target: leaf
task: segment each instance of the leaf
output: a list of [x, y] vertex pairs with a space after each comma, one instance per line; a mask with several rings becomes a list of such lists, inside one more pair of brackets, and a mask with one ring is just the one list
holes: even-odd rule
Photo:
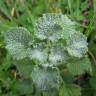
[[38, 44], [34, 44], [33, 48], [29, 48], [28, 51], [28, 57], [32, 60], [38, 61], [39, 63], [40, 64], [45, 63], [47, 61], [48, 53], [44, 44], [40, 43]]
[[13, 27], [9, 29], [4, 35], [5, 39], [5, 43], [7, 44], [14, 43], [15, 42], [20, 43], [25, 46], [28, 45], [28, 44], [32, 38], [31, 37], [30, 31], [29, 33], [28, 30], [26, 28], [22, 27]]
[[37, 37], [38, 38], [42, 40], [43, 39], [47, 39], [53, 41], [57, 41], [57, 40], [62, 38], [65, 39], [67, 38], [74, 33], [76, 33], [75, 26], [74, 28], [75, 22], [72, 22], [67, 16], [62, 14], [63, 13], [57, 13], [59, 14], [55, 13], [46, 13], [48, 14], [44, 14], [43, 17], [39, 18], [36, 23], [34, 28], [35, 32], [35, 34]]
[[68, 39], [70, 40], [67, 40], [67, 48], [68, 52], [71, 56], [78, 57], [79, 57], [79, 58], [84, 56], [88, 50], [87, 45], [88, 45], [87, 41], [87, 37], [82, 34], [83, 33], [80, 33], [76, 34], [78, 33], [74, 34]]
[[79, 75], [84, 73], [87, 72], [91, 73], [92, 71], [91, 63], [89, 59], [87, 58], [89, 57], [85, 57], [85, 58], [78, 59], [76, 58], [75, 60], [75, 58], [71, 60], [70, 61], [67, 65], [67, 67], [70, 73], [72, 73], [74, 75]]
[[91, 86], [96, 90], [96, 77], [95, 76], [91, 78], [90, 81]]
[[5, 70], [9, 70], [7, 69], [11, 67], [9, 66], [11, 66], [13, 61], [9, 54], [8, 53], [4, 59], [3, 63], [2, 64], [2, 68], [1, 66], [0, 71], [1, 69]]
[[15, 63], [15, 65], [18, 71], [19, 75], [24, 77], [25, 78], [30, 78], [30, 74], [31, 74], [33, 68], [33, 64], [31, 64], [31, 61], [27, 59], [23, 60], [22, 60]]
[[27, 57], [27, 50], [25, 46], [20, 43], [15, 43], [15, 41], [13, 45], [13, 43], [8, 44], [6, 47], [7, 48], [9, 53], [14, 57], [12, 58], [19, 60]]
[[17, 94], [18, 92], [18, 95], [24, 95], [27, 94], [25, 95], [32, 94], [33, 90], [33, 84], [31, 80], [25, 80], [27, 79], [23, 80], [20, 80], [16, 81], [14, 88]]
[[[36, 60], [43, 63], [45, 62], [47, 58], [47, 54], [46, 50], [43, 49], [45, 48], [43, 43], [42, 45], [41, 43], [37, 44], [37, 43], [35, 44], [31, 37], [31, 35], [25, 28], [19, 27], [13, 27], [15, 28], [11, 28], [8, 32], [6, 32], [4, 36], [5, 36], [5, 38], [6, 48], [7, 48], [9, 53], [13, 56], [13, 58], [17, 60], [21, 60], [27, 57], [28, 57], [32, 60]], [[31, 47], [32, 45], [32, 49]]]
[[46, 91], [49, 92], [53, 90], [57, 90], [56, 89], [58, 90], [61, 84], [61, 78], [59, 72], [58, 73], [57, 69], [53, 68], [47, 68], [49, 67], [45, 68], [36, 66], [32, 72], [32, 74], [31, 74], [33, 82], [38, 90], [42, 91]]
[[18, 59], [22, 59], [26, 57], [27, 57], [27, 49], [31, 40], [32, 40], [31, 37], [30, 33], [24, 28], [22, 27], [14, 27], [10, 29], [9, 30], [9, 31], [4, 34], [5, 39], [6, 47], [8, 51], [13, 57], [15, 59], [20, 60]]
[[68, 70], [63, 68], [64, 71], [62, 71], [61, 75], [64, 82], [68, 84], [72, 84], [74, 80], [74, 76], [69, 72], [68, 71]]
[[63, 43], [56, 43], [58, 44], [53, 44], [52, 48], [50, 48], [50, 52], [49, 57], [50, 64], [55, 65], [53, 66], [64, 64], [66, 64], [69, 59], [69, 56], [67, 52], [66, 53], [66, 48]]
[[92, 72], [91, 76], [90, 81], [91, 86], [96, 90], [96, 65], [94, 64], [92, 64]]
[[81, 90], [79, 86], [75, 85], [64, 85], [61, 89], [59, 95], [60, 96], [81, 96], [81, 91], [80, 93]]

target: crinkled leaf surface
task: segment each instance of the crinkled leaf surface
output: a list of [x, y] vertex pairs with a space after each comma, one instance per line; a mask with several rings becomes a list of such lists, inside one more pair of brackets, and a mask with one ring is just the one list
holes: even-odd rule
[[40, 62], [39, 63], [39, 64], [44, 63], [46, 63], [47, 59], [48, 53], [44, 44], [40, 43], [38, 44], [34, 44], [34, 47], [33, 48], [29, 48], [28, 51], [28, 56], [32, 61], [32, 59]]
[[27, 50], [25, 46], [20, 43], [14, 42], [15, 43], [11, 43], [6, 46], [6, 48], [7, 48], [9, 53], [14, 57], [12, 58], [19, 60], [19, 59], [23, 59], [23, 58], [27, 57]]
[[9, 31], [5, 33], [5, 39], [6, 47], [11, 55], [16, 59], [18, 59], [16, 60], [22, 59], [26, 57], [27, 57], [27, 51], [28, 45], [31, 39], [31, 35], [30, 34], [25, 28], [19, 27], [14, 27], [10, 29], [9, 30]]
[[5, 38], [5, 43], [9, 44], [11, 43], [18, 42], [16, 43], [21, 43], [23, 45], [27, 46], [31, 39], [30, 31], [29, 33], [28, 30], [26, 28], [22, 27], [13, 27], [11, 28], [6, 32], [4, 36]]
[[19, 94], [17, 95], [23, 95], [32, 94], [33, 90], [33, 84], [31, 80], [27, 79], [23, 80], [17, 80], [14, 86], [14, 88], [16, 92], [17, 93]]
[[50, 50], [49, 58], [50, 64], [55, 65], [66, 64], [69, 59], [69, 56], [65, 49], [66, 49], [63, 43], [59, 43], [53, 46], [52, 47]]
[[30, 42], [31, 43], [33, 43], [32, 40], [31, 36], [32, 37], [30, 33], [24, 28], [20, 27], [13, 27], [15, 28], [11, 28], [8, 32], [5, 33], [5, 39], [6, 47], [11, 55], [12, 55], [14, 59], [21, 60], [27, 57], [28, 57], [32, 60], [36, 60], [40, 62], [44, 62], [43, 63], [45, 62], [47, 57], [47, 53], [45, 49], [44, 51], [44, 47], [43, 44], [35, 44], [35, 42], [33, 45], [31, 44], [32, 46], [34, 45], [36, 47], [31, 48], [30, 46]]
[[36, 34], [37, 38], [42, 39], [47, 39], [53, 41], [57, 41], [57, 40], [62, 38], [65, 39], [72, 35], [74, 33], [76, 33], [76, 31], [74, 27], [75, 23], [70, 20], [67, 16], [62, 14], [63, 13], [57, 13], [59, 14], [55, 13], [46, 13], [48, 14], [44, 14], [43, 17], [39, 18], [36, 23], [35, 26], [35, 36]]
[[67, 67], [71, 74], [72, 73], [74, 75], [78, 75], [82, 74], [86, 72], [90, 72], [88, 73], [92, 72], [92, 69], [90, 60], [86, 57], [79, 59], [76, 58], [75, 60], [75, 58], [69, 61], [71, 62], [67, 64]]
[[53, 89], [58, 89], [60, 86], [61, 82], [61, 78], [59, 72], [58, 73], [57, 69], [53, 68], [54, 69], [50, 68], [45, 68], [36, 66], [32, 72], [31, 77], [32, 75], [32, 79], [37, 89], [41, 91], [51, 91]]
[[81, 96], [81, 90], [79, 86], [75, 85], [64, 85], [61, 89], [59, 95], [60, 96]]
[[87, 44], [88, 46], [87, 41], [87, 37], [85, 36], [81, 33], [76, 33], [71, 36], [70, 37], [67, 41], [68, 45], [67, 47], [68, 53], [72, 56], [79, 57], [83, 57], [86, 53], [88, 51]]
[[25, 78], [30, 78], [30, 75], [32, 71], [33, 65], [30, 60], [26, 59], [24, 59], [22, 60], [16, 61], [15, 65], [18, 71], [19, 76], [21, 76]]

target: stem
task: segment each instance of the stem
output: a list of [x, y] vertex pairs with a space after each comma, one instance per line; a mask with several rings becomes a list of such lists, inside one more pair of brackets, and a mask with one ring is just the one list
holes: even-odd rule
[[91, 51], [88, 51], [89, 54], [92, 58], [94, 62], [94, 64], [96, 64], [96, 60], [94, 56]]

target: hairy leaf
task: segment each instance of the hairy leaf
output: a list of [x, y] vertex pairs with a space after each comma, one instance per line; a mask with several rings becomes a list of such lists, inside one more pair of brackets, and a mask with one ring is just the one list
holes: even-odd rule
[[19, 76], [21, 76], [25, 78], [30, 78], [30, 74], [31, 74], [33, 68], [33, 64], [31, 64], [31, 61], [27, 59], [23, 60], [22, 60], [15, 63], [15, 65], [18, 71]]
[[76, 33], [76, 31], [74, 27], [75, 23], [70, 20], [67, 16], [62, 14], [63, 13], [57, 13], [59, 14], [55, 13], [46, 13], [48, 14], [44, 14], [43, 17], [39, 18], [36, 23], [35, 26], [35, 36], [36, 34], [37, 38], [42, 39], [47, 39], [53, 41], [57, 41], [59, 39], [64, 38], [65, 39], [72, 35], [74, 33]]
[[11, 43], [6, 46], [6, 48], [7, 48], [9, 53], [14, 57], [12, 58], [19, 60], [24, 58], [27, 57], [27, 50], [25, 46], [20, 43], [14, 42], [15, 43]]
[[82, 74], [86, 72], [90, 72], [88, 73], [92, 72], [92, 69], [90, 60], [86, 57], [85, 58], [77, 59], [73, 58], [75, 59], [70, 60], [70, 63], [67, 64], [67, 67], [70, 72], [74, 75], [78, 75]]
[[68, 53], [72, 56], [79, 57], [83, 57], [86, 53], [88, 51], [87, 44], [88, 46], [87, 41], [86, 35], [85, 37], [82, 33], [77, 33], [79, 34], [76, 33], [72, 35], [69, 39], [68, 41], [67, 39], [67, 45], [68, 43], [67, 47]]
[[38, 67], [36, 66], [32, 72], [31, 77], [32, 75], [32, 79], [37, 89], [41, 91], [50, 91], [54, 89], [58, 89], [60, 87], [61, 79], [60, 75], [57, 70], [58, 69], [53, 68], [52, 70], [52, 68], [48, 68]]
[[5, 39], [5, 43], [10, 44], [10, 43], [14, 43], [15, 42], [20, 43], [25, 46], [27, 46], [31, 39], [30, 31], [29, 33], [28, 30], [26, 28], [22, 27], [13, 27], [9, 29], [4, 35]]
[[66, 48], [63, 43], [59, 43], [53, 46], [52, 47], [50, 50], [49, 58], [50, 64], [55, 65], [66, 64], [70, 57], [69, 56], [67, 52], [66, 53]]
[[5, 39], [6, 47], [11, 55], [14, 57], [12, 58], [18, 59], [16, 60], [22, 59], [26, 57], [27, 57], [27, 49], [31, 39], [31, 35], [30, 34], [25, 28], [19, 27], [16, 27], [9, 29], [9, 31], [5, 33]]
[[75, 85], [64, 85], [61, 89], [59, 95], [60, 96], [81, 96], [81, 91], [80, 93], [81, 90], [79, 86]]
[[29, 48], [28, 51], [28, 57], [32, 60], [34, 60], [39, 61], [39, 65], [41, 63], [46, 63], [47, 59], [47, 54], [48, 56], [47, 52], [48, 53], [44, 44], [40, 43], [38, 44], [34, 44], [34, 47], [33, 48]]
[[33, 85], [32, 81], [28, 79], [29, 80], [26, 79], [24, 80], [20, 80], [16, 81], [14, 88], [16, 92], [17, 93], [19, 94], [17, 95], [23, 95], [32, 94], [33, 90]]

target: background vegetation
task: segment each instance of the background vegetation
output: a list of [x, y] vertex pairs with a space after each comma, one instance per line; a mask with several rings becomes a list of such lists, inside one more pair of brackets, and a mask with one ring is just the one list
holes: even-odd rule
[[[7, 30], [11, 27], [18, 26], [22, 26], [26, 28], [31, 32], [33, 33], [33, 27], [34, 23], [38, 17], [42, 16], [43, 13], [49, 12], [53, 12], [57, 13], [62, 12], [63, 14], [67, 14], [72, 20], [77, 21], [78, 29], [80, 30], [87, 36], [89, 45], [88, 44], [89, 50], [89, 52], [88, 52], [90, 59], [92, 63], [93, 72], [92, 72], [91, 76], [88, 74], [87, 73], [76, 77], [74, 77], [74, 82], [82, 87], [82, 96], [96, 96], [96, 0], [0, 0], [0, 96], [30, 96], [32, 95], [28, 95], [32, 90], [31, 86], [27, 85], [29, 84], [29, 81], [24, 82], [18, 81], [20, 82], [15, 81], [18, 80], [20, 78], [16, 70], [15, 66], [12, 66], [12, 61], [11, 57], [7, 55], [7, 51], [6, 51], [3, 38], [1, 34]], [[27, 67], [23, 68], [21, 72], [23, 74], [29, 74], [27, 73], [23, 73], [26, 71], [24, 70], [29, 70], [29, 69], [28, 65]], [[68, 80], [70, 80], [69, 77]]]

